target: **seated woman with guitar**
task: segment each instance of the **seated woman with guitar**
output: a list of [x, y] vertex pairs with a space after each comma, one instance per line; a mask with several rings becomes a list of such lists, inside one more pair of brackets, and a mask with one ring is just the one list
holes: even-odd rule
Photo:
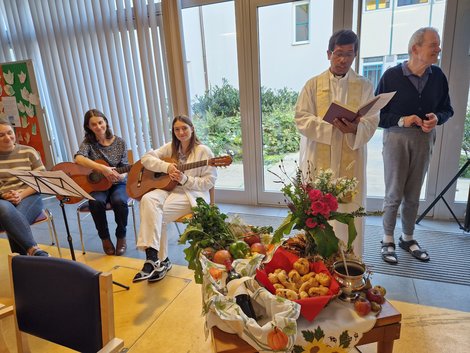
[[47, 252], [40, 249], [33, 237], [30, 226], [42, 211], [43, 205], [41, 195], [22, 181], [8, 173], [4, 170], [13, 169], [17, 169], [21, 171], [46, 171], [39, 154], [33, 147], [16, 144], [16, 137], [12, 126], [8, 119], [0, 119], [0, 231], [5, 231], [9, 240], [11, 251], [22, 255], [43, 256], [50, 256]]
[[[184, 173], [178, 167], [183, 164], [198, 161], [208, 160], [213, 157], [212, 151], [198, 140], [192, 121], [187, 116], [176, 116], [172, 123], [172, 141], [155, 150], [148, 152], [142, 157], [141, 162], [146, 169], [156, 173], [166, 174], [171, 187], [162, 186], [144, 194], [140, 201], [140, 228], [137, 247], [146, 252], [146, 260], [142, 270], [134, 276], [133, 282], [147, 279], [151, 282], [162, 280], [172, 266], [168, 256], [167, 224], [192, 211], [191, 207], [196, 206], [196, 197], [202, 197], [209, 203], [210, 196], [209, 191], [215, 184], [217, 173], [216, 168], [211, 166], [207, 163], [203, 164], [198, 168], [188, 170]], [[133, 181], [129, 180], [128, 188]]]
[[[102, 191], [94, 191], [90, 193], [96, 200], [89, 200], [89, 207], [99, 236], [102, 242], [104, 252], [108, 255], [120, 255], [124, 254], [127, 248], [126, 237], [126, 230], [128, 219], [128, 196], [126, 192], [126, 174], [119, 174], [116, 168], [128, 165], [127, 149], [126, 142], [121, 138], [113, 134], [109, 126], [108, 121], [104, 114], [100, 110], [92, 109], [85, 113], [84, 122], [85, 138], [74, 158], [76, 163], [95, 170], [101, 172], [112, 185], [109, 189]], [[116, 248], [111, 240], [106, 215], [106, 204], [109, 202], [112, 206], [117, 227], [115, 232], [117, 240]], [[103, 160], [106, 164], [102, 163]]]

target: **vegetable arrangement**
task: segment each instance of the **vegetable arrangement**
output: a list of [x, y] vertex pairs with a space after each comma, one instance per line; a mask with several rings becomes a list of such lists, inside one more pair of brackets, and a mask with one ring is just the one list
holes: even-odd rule
[[[220, 212], [219, 208], [214, 205], [209, 205], [201, 198], [196, 198], [197, 206], [193, 208], [193, 217], [187, 221], [188, 225], [186, 229], [179, 239], [179, 244], [183, 244], [188, 243], [189, 245], [184, 251], [186, 260], [188, 261], [188, 268], [194, 270], [195, 282], [201, 284], [203, 279], [202, 266], [199, 260], [201, 253], [205, 255], [209, 260], [222, 264], [227, 260], [246, 258], [254, 252], [265, 253], [264, 245], [260, 243], [261, 239], [260, 234], [268, 234], [272, 232], [272, 227], [256, 227], [226, 222], [228, 216]], [[253, 236], [257, 237], [258, 243], [254, 246], [245, 240], [253, 241]]]

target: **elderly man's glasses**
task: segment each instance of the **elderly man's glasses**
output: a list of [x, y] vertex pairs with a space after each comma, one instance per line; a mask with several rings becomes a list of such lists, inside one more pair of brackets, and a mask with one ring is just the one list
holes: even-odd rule
[[346, 52], [335, 50], [337, 51], [330, 52], [334, 57], [338, 58], [342, 58], [351, 59], [355, 57], [355, 52], [351, 51], [350, 52]]

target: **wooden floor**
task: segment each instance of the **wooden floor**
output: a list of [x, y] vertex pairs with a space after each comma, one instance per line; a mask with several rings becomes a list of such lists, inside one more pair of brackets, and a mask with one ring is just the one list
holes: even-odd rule
[[[109, 256], [89, 252], [85, 256], [76, 251], [77, 260], [99, 270], [112, 272], [114, 280], [130, 286], [129, 292], [115, 285], [114, 290], [116, 335], [124, 340], [127, 352], [134, 353], [158, 352], [173, 353], [211, 353], [211, 343], [205, 340], [204, 321], [201, 315], [201, 303], [200, 286], [195, 284], [192, 278], [192, 272], [185, 267], [174, 265], [172, 269], [162, 281], [150, 284], [146, 282], [132, 284], [133, 275], [142, 267], [142, 260], [122, 257]], [[470, 313], [406, 303], [392, 300], [393, 304], [403, 315], [401, 340], [396, 341], [394, 353], [441, 353], [445, 352], [460, 353], [468, 352], [470, 344]], [[8, 242], [4, 239], [0, 239], [0, 303], [11, 304], [11, 299], [7, 266]], [[7, 346], [2, 346], [0, 339], [0, 353], [9, 352], [16, 352], [13, 331], [13, 320], [10, 318], [0, 321], [0, 327]], [[34, 337], [29, 337], [32, 350], [39, 353], [71, 352], [66, 349], [50, 344]], [[375, 352], [375, 345], [358, 347], [362, 353]], [[44, 246], [52, 256], [57, 256], [57, 248]], [[63, 252], [64, 257], [70, 256], [67, 248]]]
[[[195, 284], [193, 280], [193, 273], [185, 267], [175, 265], [162, 281], [150, 284], [146, 281], [133, 284], [132, 279], [136, 272], [141, 269], [143, 261], [138, 259], [120, 257], [91, 253], [84, 255], [77, 251], [76, 256], [78, 261], [85, 263], [98, 270], [111, 272], [115, 281], [130, 286], [130, 290], [126, 291], [120, 287], [114, 285], [114, 295], [116, 336], [123, 339], [128, 352], [142, 353], [147, 352], [171, 352], [178, 353], [191, 352], [204, 353], [212, 351], [209, 340], [205, 341], [204, 321], [201, 315], [201, 299], [200, 286]], [[0, 238], [0, 303], [11, 304], [11, 298], [8, 274], [7, 255], [10, 251], [6, 240]], [[13, 331], [13, 320], [9, 318], [1, 321], [2, 333], [9, 351], [0, 346], [0, 352], [16, 352]], [[35, 337], [29, 336], [32, 352], [70, 352], [72, 351], [48, 343]], [[52, 256], [57, 256], [57, 248], [43, 246], [45, 250], [49, 251]], [[68, 249], [64, 249], [63, 253], [64, 257], [69, 256]]]

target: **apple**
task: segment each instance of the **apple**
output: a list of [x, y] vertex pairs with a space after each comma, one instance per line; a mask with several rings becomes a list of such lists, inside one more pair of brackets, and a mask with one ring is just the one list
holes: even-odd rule
[[383, 298], [382, 292], [374, 287], [369, 289], [368, 289], [366, 293], [366, 296], [369, 301], [378, 303], [379, 304], [383, 304], [385, 301], [384, 296]]
[[225, 250], [218, 250], [214, 255], [213, 260], [215, 263], [222, 264], [224, 265], [227, 260], [231, 262], [230, 263], [232, 262], [232, 257], [229, 251]]
[[375, 285], [377, 286], [374, 286], [374, 288], [380, 291], [383, 297], [385, 297], [386, 293], [386, 289], [383, 287], [379, 285]]
[[214, 248], [210, 247], [207, 247], [202, 250], [202, 254], [208, 259], [212, 261], [215, 253], [216, 252]]
[[251, 246], [252, 244], [261, 242], [260, 236], [257, 234], [253, 232], [248, 232], [244, 235], [243, 239], [247, 244]]
[[354, 303], [354, 308], [356, 312], [359, 316], [365, 316], [371, 312], [371, 304], [368, 300], [361, 297], [358, 297]]
[[265, 245], [259, 242], [255, 242], [257, 243], [253, 243], [250, 248], [251, 250], [251, 252], [258, 253], [265, 255], [266, 255], [266, 249]]

